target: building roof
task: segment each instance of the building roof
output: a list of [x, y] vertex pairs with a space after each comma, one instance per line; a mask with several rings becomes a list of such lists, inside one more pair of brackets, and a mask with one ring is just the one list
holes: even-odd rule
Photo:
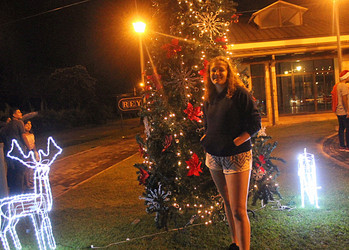
[[260, 28], [283, 27], [287, 26], [302, 25], [302, 17], [303, 13], [309, 9], [293, 4], [281, 0], [277, 0], [279, 1], [273, 3], [266, 7], [258, 11], [254, 12], [249, 20], [249, 24], [253, 20]]
[[[229, 41], [234, 44], [245, 43], [269, 41], [274, 41], [291, 39], [308, 38], [331, 36], [335, 35], [336, 32], [333, 20], [332, 1], [306, 0], [288, 0], [287, 2], [295, 6], [308, 9], [303, 15], [303, 24], [298, 26], [279, 27], [260, 29], [253, 21], [249, 22], [250, 19], [255, 17], [259, 13], [264, 10], [279, 2], [285, 3], [287, 1], [278, 1], [254, 13], [249, 13], [241, 15], [238, 23], [233, 23], [230, 27]], [[344, 1], [339, 1], [339, 18], [341, 35], [349, 35], [349, 14], [349, 5], [344, 3]]]
[[[239, 22], [230, 24], [230, 32], [228, 36], [229, 41], [232, 45], [227, 47], [233, 53], [233, 57], [270, 55], [272, 54], [306, 52], [315, 51], [324, 51], [336, 49], [337, 43], [335, 24], [333, 14], [332, 1], [328, 0], [324, 1], [314, 0], [289, 0], [285, 1], [277, 1], [253, 13], [243, 12], [239, 19]], [[260, 28], [256, 23], [252, 21], [255, 16], [280, 2], [284, 5], [286, 1], [294, 7], [298, 5], [302, 15], [302, 24], [290, 26], [269, 28]], [[344, 1], [339, 1], [339, 20], [342, 49], [349, 48], [349, 14], [349, 4], [345, 4]]]

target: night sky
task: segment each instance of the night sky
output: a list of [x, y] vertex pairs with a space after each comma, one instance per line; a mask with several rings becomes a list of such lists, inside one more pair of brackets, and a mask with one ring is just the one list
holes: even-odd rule
[[[86, 66], [91, 75], [100, 81], [115, 85], [116, 91], [121, 93], [129, 91], [133, 85], [140, 78], [138, 37], [133, 30], [132, 21], [136, 15], [135, 1], [107, 0], [93, 0], [63, 9], [22, 20], [23, 18], [57, 8], [77, 1], [54, 1], [42, 0], [38, 1], [18, 0], [9, 0], [7, 4], [3, 2], [0, 6], [0, 67], [7, 69], [11, 67], [30, 72], [53, 72], [55, 68], [68, 67], [80, 64]], [[138, 2], [138, 9], [142, 8], [142, 4]]]
[[[133, 30], [132, 22], [138, 14], [148, 20], [152, 19], [150, 10], [151, 0], [137, 0], [137, 8], [134, 0], [91, 0], [69, 7], [52, 12], [44, 13], [53, 9], [82, 1], [75, 0], [37, 0], [33, 1], [25, 0], [2, 0], [0, 4], [0, 74], [9, 70], [24, 71], [30, 74], [45, 73], [52, 73], [56, 68], [69, 67], [80, 64], [87, 68], [91, 76], [97, 78], [100, 84], [107, 84], [118, 93], [130, 92], [140, 79], [139, 42], [137, 35]], [[249, 9], [251, 1], [244, 0], [239, 10]], [[258, 1], [259, 5], [267, 6], [261, 2], [269, 3], [274, 1]]]

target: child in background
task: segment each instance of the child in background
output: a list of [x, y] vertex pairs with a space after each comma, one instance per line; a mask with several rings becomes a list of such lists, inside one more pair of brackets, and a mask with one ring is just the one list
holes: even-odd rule
[[[24, 125], [25, 133], [23, 134], [24, 138], [27, 142], [26, 142], [29, 147], [27, 150], [27, 154], [29, 151], [33, 151], [35, 155], [35, 157], [37, 161], [39, 160], [39, 156], [37, 151], [36, 148], [35, 141], [35, 137], [33, 133], [31, 132], [32, 126], [31, 121], [27, 120]], [[26, 187], [26, 188], [30, 190], [33, 189], [34, 185], [33, 174], [33, 169], [29, 168], [27, 168], [27, 170], [25, 174], [24, 184]]]

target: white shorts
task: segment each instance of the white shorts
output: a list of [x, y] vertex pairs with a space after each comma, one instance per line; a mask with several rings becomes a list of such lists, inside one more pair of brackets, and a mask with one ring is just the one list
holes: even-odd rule
[[219, 156], [215, 156], [208, 153], [206, 153], [206, 159], [205, 163], [208, 168], [212, 170], [219, 171], [223, 171], [224, 174], [230, 174], [242, 172], [253, 169], [252, 168], [252, 150], [245, 152], [236, 155], [223, 157]]

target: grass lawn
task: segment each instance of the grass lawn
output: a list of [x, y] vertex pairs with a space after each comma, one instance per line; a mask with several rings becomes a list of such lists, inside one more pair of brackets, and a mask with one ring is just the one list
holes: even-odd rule
[[[320, 122], [311, 122], [300, 124], [276, 126], [267, 128], [266, 132], [274, 138], [279, 143], [272, 155], [285, 159], [288, 163], [279, 165], [281, 173], [278, 179], [280, 191], [283, 196], [282, 204], [295, 208], [289, 211], [276, 210], [272, 203], [261, 209], [259, 203], [256, 207], [250, 206], [256, 213], [256, 218], [250, 217], [252, 233], [251, 240], [251, 249], [348, 249], [349, 201], [348, 175], [349, 170], [336, 165], [327, 158], [321, 155], [319, 145], [323, 138], [335, 132], [336, 120]], [[57, 243], [57, 249], [79, 249], [88, 248], [92, 245], [100, 247], [110, 245], [107, 249], [224, 249], [229, 243], [228, 227], [223, 221], [212, 225], [196, 225], [180, 231], [173, 230], [168, 232], [156, 229], [154, 223], [154, 216], [146, 214], [143, 201], [138, 199], [142, 192], [142, 187], [138, 185], [133, 164], [141, 161], [138, 155], [134, 155], [91, 179], [54, 200], [54, 209], [50, 214]], [[303, 152], [305, 146], [308, 152], [314, 154], [317, 166], [318, 185], [322, 187], [318, 192], [320, 209], [309, 207], [300, 209], [299, 183], [297, 173], [297, 155]], [[24, 249], [36, 249], [35, 237], [32, 233], [24, 234], [23, 223], [18, 225], [18, 229]]]

